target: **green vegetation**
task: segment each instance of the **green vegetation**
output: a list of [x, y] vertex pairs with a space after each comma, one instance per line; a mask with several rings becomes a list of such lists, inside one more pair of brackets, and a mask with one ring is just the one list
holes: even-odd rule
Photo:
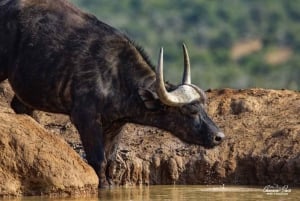
[[228, 87], [239, 88], [256, 87], [300, 89], [300, 32], [300, 0], [217, 0], [213, 1], [201, 0], [191, 0], [187, 1], [181, 0], [149, 0], [145, 1], [137, 0], [71, 0], [80, 7], [96, 15], [99, 19], [124, 32], [144, 48], [155, 65], [159, 49], [163, 45], [165, 49], [165, 67], [167, 79], [175, 83], [179, 81], [181, 75], [183, 59], [181, 49], [181, 43], [185, 42], [188, 47], [191, 59], [193, 82], [204, 88], [221, 88]]

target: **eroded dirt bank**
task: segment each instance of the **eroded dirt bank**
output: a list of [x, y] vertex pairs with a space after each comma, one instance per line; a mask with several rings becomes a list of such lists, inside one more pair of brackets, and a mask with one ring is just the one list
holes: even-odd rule
[[209, 98], [208, 112], [225, 133], [227, 138], [222, 145], [210, 150], [206, 150], [201, 147], [186, 144], [175, 138], [168, 133], [153, 128], [131, 125], [127, 125], [122, 132], [121, 142], [116, 150], [111, 150], [111, 165], [109, 169], [115, 183], [119, 184], [132, 183], [167, 184], [237, 184], [258, 185], [277, 184], [300, 185], [300, 98], [299, 92], [283, 90], [278, 91], [274, 90], [255, 89], [247, 90], [237, 90], [226, 89], [208, 92]]
[[[108, 173], [115, 185], [136, 184], [247, 184], [255, 185], [278, 184], [286, 184], [291, 186], [300, 185], [300, 93], [287, 90], [274, 90], [256, 89], [240, 90], [225, 89], [208, 91], [209, 103], [207, 107], [209, 114], [225, 133], [227, 138], [221, 146], [208, 150], [181, 142], [178, 138], [174, 137], [169, 133], [154, 128], [130, 124], [126, 125], [121, 132], [119, 141], [112, 142], [113, 146], [108, 151]], [[43, 184], [44, 178], [50, 192], [61, 191], [52, 186], [57, 183], [54, 178], [59, 179], [62, 173], [68, 180], [66, 186], [73, 184], [82, 187], [73, 190], [94, 189], [97, 179], [93, 172], [87, 176], [83, 173], [86, 168], [90, 171], [76, 154], [68, 154], [73, 152], [68, 146], [62, 145], [55, 140], [48, 140], [64, 137], [67, 142], [82, 153], [77, 132], [69, 121], [68, 117], [35, 111], [34, 117], [48, 132], [26, 115], [15, 115], [8, 105], [13, 93], [5, 82], [0, 87], [0, 118], [4, 120], [0, 125], [1, 131], [9, 126], [9, 131], [0, 136], [1, 159], [0, 164], [0, 195], [10, 191], [13, 185], [19, 185], [18, 193], [30, 192], [38, 195], [42, 185], [26, 185], [23, 181], [29, 178], [36, 178], [39, 184]], [[44, 156], [38, 153], [22, 160], [13, 158], [19, 165], [7, 165], [11, 158], [7, 151], [11, 144], [7, 147], [3, 140], [8, 139], [7, 135], [15, 135], [17, 139], [24, 135], [31, 137], [36, 135], [37, 130], [42, 129], [38, 132], [43, 136], [43, 143], [35, 140], [31, 141], [21, 140], [22, 144], [16, 143], [13, 152], [29, 145], [34, 147], [28, 151], [23, 153], [35, 153], [37, 148], [41, 154], [46, 146], [49, 157], [44, 157], [51, 165], [53, 160], [51, 155], [55, 152], [62, 159], [55, 164], [61, 167], [51, 172], [41, 169], [41, 174], [51, 175], [52, 181], [34, 171], [24, 170], [23, 166], [32, 169], [32, 161], [38, 161]], [[60, 172], [61, 169], [79, 169], [76, 177]], [[40, 162], [34, 163], [34, 167], [42, 166]], [[83, 178], [87, 178], [79, 184], [75, 183]], [[1, 182], [10, 180], [15, 182]], [[67, 165], [64, 161], [70, 161]], [[42, 144], [47, 142], [47, 146]], [[67, 192], [71, 193], [72, 189]]]

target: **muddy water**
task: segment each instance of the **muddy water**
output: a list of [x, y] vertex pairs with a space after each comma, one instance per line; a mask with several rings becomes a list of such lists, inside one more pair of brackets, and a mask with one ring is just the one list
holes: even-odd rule
[[300, 200], [300, 189], [292, 188], [279, 192], [265, 192], [262, 187], [229, 186], [151, 186], [149, 187], [129, 187], [106, 189], [100, 189], [98, 197], [72, 198], [60, 198], [32, 197], [26, 197], [17, 199], [15, 200], [28, 201], [101, 201], [165, 201], [197, 201], [204, 200], [211, 201], [209, 200], [218, 201], [240, 201], [238, 200], [249, 201], [264, 200], [271, 201]]

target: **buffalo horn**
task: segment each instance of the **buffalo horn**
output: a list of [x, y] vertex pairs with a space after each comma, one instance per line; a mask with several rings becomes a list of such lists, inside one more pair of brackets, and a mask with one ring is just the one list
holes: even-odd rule
[[185, 44], [183, 43], [182, 47], [183, 45], [184, 60], [184, 71], [183, 75], [182, 84], [191, 84], [190, 68], [190, 61], [187, 49]]
[[[200, 100], [204, 102], [205, 100], [205, 93], [201, 89], [196, 86], [192, 84], [188, 84], [188, 82], [184, 82], [187, 84], [183, 84], [179, 86], [174, 90], [170, 92], [166, 90], [164, 81], [163, 76], [163, 48], [160, 49], [160, 54], [158, 63], [156, 71], [156, 91], [158, 95], [158, 96], [163, 103], [170, 106], [181, 106], [196, 100]], [[189, 82], [190, 76], [188, 76], [189, 69], [189, 62], [186, 62], [185, 66], [185, 72], [187, 79], [184, 80]], [[186, 51], [185, 56], [187, 56]]]

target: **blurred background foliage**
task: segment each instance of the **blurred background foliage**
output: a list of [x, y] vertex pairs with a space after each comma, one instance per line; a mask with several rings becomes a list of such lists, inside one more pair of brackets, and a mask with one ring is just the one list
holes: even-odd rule
[[192, 68], [192, 81], [204, 89], [213, 88], [223, 88], [227, 87], [236, 88], [262, 87], [279, 89], [284, 88], [300, 90], [300, 0], [216, 0], [212, 1], [202, 0], [149, 0], [145, 1], [139, 0], [71, 0], [81, 8], [96, 15], [99, 19], [122, 31], [143, 47], [155, 65], [157, 61], [159, 48], [164, 46], [165, 73], [166, 79], [174, 83], [179, 83], [181, 79], [183, 62], [181, 43], [185, 42], [189, 50]]

